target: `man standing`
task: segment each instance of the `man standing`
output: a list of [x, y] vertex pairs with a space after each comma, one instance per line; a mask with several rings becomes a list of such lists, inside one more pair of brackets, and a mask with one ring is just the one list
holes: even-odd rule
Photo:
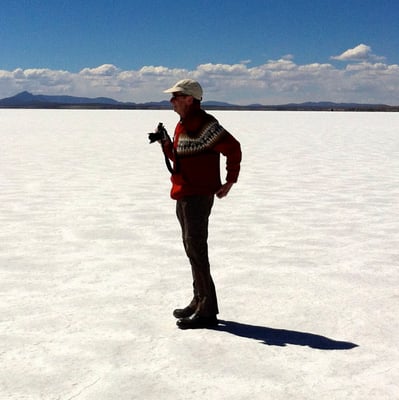
[[[218, 304], [214, 282], [211, 276], [208, 255], [208, 222], [215, 196], [222, 198], [228, 194], [232, 186], [237, 180], [239, 174], [241, 158], [241, 151], [239, 142], [219, 124], [217, 120], [201, 108], [201, 103], [203, 92], [199, 83], [190, 79], [185, 79], [178, 82], [164, 93], [172, 93], [171, 103], [175, 112], [181, 117], [176, 127], [173, 142], [167, 138], [161, 141], [163, 150], [167, 157], [173, 161], [173, 165], [171, 197], [176, 200], [176, 214], [181, 226], [184, 247], [192, 268], [193, 286], [194, 297], [185, 308], [174, 310], [173, 314], [177, 319], [177, 326], [182, 329], [206, 328], [217, 325]], [[226, 182], [222, 184], [220, 177], [220, 153], [226, 157]]]

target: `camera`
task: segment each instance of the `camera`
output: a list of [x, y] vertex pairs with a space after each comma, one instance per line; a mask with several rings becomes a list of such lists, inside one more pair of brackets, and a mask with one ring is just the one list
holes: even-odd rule
[[158, 141], [162, 141], [168, 138], [168, 134], [164, 126], [163, 127], [163, 123], [160, 122], [157, 127], [157, 130], [154, 132], [148, 134], [148, 137], [150, 141], [150, 144], [155, 142]]

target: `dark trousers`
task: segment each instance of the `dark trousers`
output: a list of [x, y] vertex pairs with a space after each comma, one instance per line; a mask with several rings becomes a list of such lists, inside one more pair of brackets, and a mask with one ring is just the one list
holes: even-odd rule
[[208, 255], [208, 247], [207, 243], [208, 235], [208, 223], [215, 196], [210, 196], [188, 196], [178, 200], [176, 204], [176, 214], [181, 226], [184, 248], [191, 265], [193, 281], [193, 286], [194, 296], [190, 306], [196, 308], [196, 312], [200, 315], [205, 316], [213, 316], [219, 313], [215, 288], [210, 272], [210, 265]]

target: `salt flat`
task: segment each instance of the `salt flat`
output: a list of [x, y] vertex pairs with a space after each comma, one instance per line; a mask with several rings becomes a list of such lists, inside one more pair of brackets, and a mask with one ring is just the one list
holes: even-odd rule
[[184, 305], [190, 299], [190, 272], [182, 247], [173, 201], [169, 199], [169, 177], [158, 144], [148, 145], [147, 135], [161, 120], [171, 134], [178, 116], [170, 111], [0, 110], [0, 390], [3, 399], [199, 399], [370, 399], [396, 399], [399, 393], [399, 348], [398, 337], [399, 272], [399, 115], [395, 113], [254, 112], [220, 111], [212, 113], [242, 143], [243, 161], [240, 179], [226, 199], [216, 201], [210, 225], [210, 258], [220, 304], [220, 328], [213, 330], [179, 331], [171, 314], [175, 307]]

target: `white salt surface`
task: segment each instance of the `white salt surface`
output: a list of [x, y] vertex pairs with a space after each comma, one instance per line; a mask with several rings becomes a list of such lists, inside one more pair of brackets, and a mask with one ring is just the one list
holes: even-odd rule
[[169, 199], [169, 177], [158, 144], [148, 145], [146, 134], [162, 120], [171, 134], [178, 117], [171, 111], [144, 111], [0, 110], [0, 391], [2, 399], [92, 399], [272, 399], [352, 399], [399, 399], [399, 345], [398, 336], [399, 272], [399, 113], [214, 112], [222, 124], [241, 141], [243, 153], [242, 174], [228, 197], [215, 202], [210, 229], [210, 256], [219, 298], [221, 327], [214, 330], [181, 331], [176, 327], [171, 310], [185, 305], [191, 297], [191, 272], [183, 252], [173, 201]]

